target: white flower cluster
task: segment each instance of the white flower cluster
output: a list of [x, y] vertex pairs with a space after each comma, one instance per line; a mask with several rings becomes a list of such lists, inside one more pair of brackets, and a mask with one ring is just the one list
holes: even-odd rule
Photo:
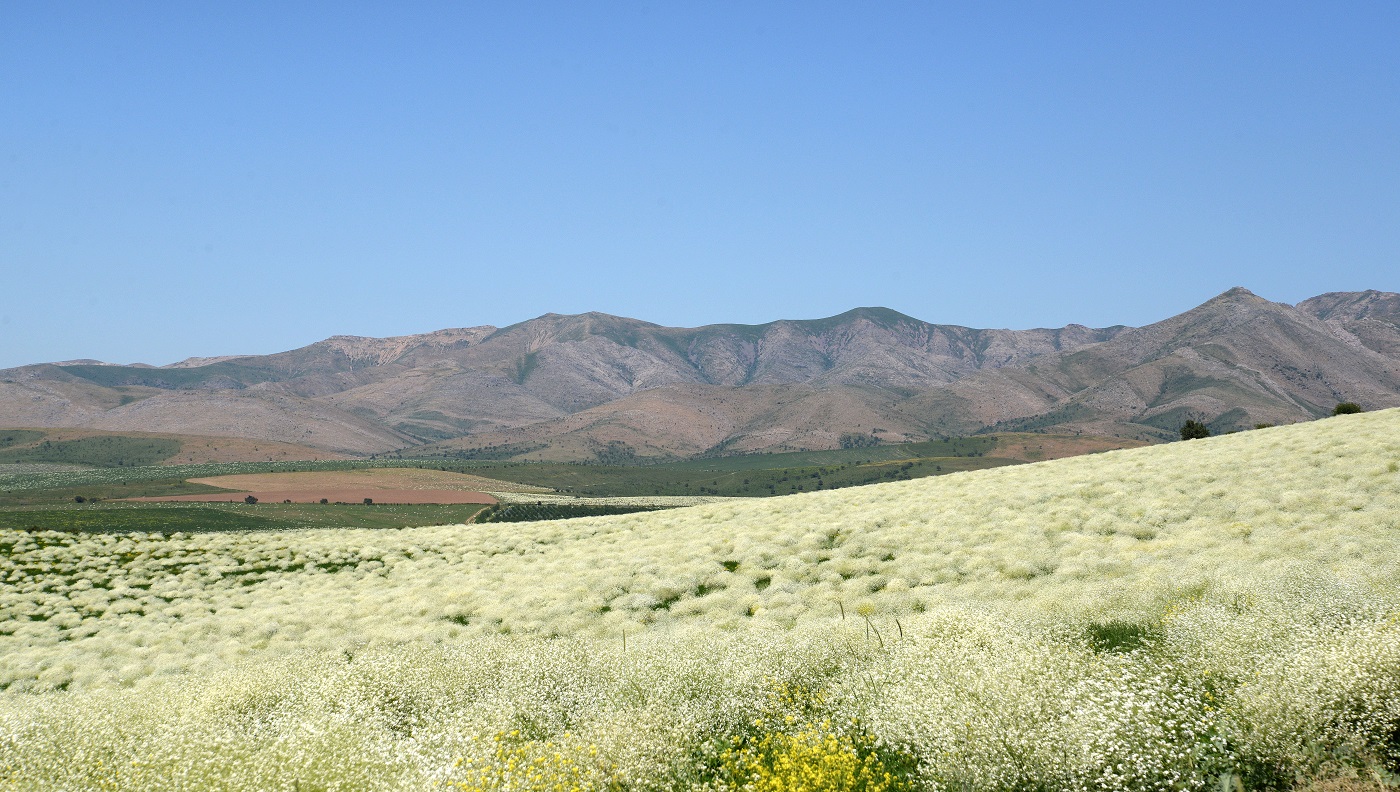
[[[420, 642], [289, 653], [195, 676], [152, 677], [138, 688], [0, 695], [0, 766], [17, 789], [412, 789], [453, 782], [460, 767], [487, 763], [499, 737], [527, 746], [567, 745], [598, 758], [592, 769], [623, 789], [698, 788], [729, 737], [747, 733], [778, 689], [810, 689], [817, 716], [857, 726], [889, 752], [906, 757], [916, 782], [927, 789], [1205, 790], [1232, 776], [1250, 778], [1250, 787], [1275, 785], [1325, 770], [1339, 755], [1374, 764], [1384, 760], [1400, 722], [1400, 628], [1394, 595], [1361, 603], [1374, 615], [1341, 623], [1290, 614], [1287, 586], [1258, 580], [1248, 591], [1254, 603], [1239, 608], [1243, 590], [1225, 589], [1178, 598], [1158, 623], [1159, 644], [1126, 652], [1097, 652], [1064, 625], [1028, 629], [1026, 621], [958, 606], [908, 617], [877, 640], [861, 617], [786, 630], [661, 629], [621, 640], [486, 636], [437, 644]], [[1219, 617], [1230, 610], [1242, 621], [1285, 621], [1267, 640], [1235, 641]], [[1244, 674], [1216, 674], [1217, 668], [1244, 669]]]
[[64, 463], [0, 463], [0, 482], [6, 481], [13, 477], [29, 476], [35, 474], [61, 473], [90, 470], [90, 466], [78, 464]]
[[591, 767], [637, 789], [702, 785], [710, 747], [751, 724], [773, 679], [825, 691], [824, 705], [841, 723], [854, 716], [885, 748], [909, 756], [921, 783], [936, 789], [1203, 789], [1233, 776], [1263, 787], [1338, 764], [1400, 763], [1400, 410], [1198, 441], [870, 487], [603, 518], [412, 529], [109, 535], [0, 531], [0, 766], [17, 788], [247, 789], [314, 788], [397, 789], [453, 779], [455, 760], [484, 759], [493, 735], [592, 747], [603, 759]]

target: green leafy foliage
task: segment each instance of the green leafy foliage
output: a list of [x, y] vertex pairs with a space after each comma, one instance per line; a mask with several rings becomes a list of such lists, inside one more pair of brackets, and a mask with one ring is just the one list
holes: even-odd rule
[[839, 442], [842, 449], [852, 449], [873, 447], [880, 444], [879, 439], [872, 434], [858, 433], [848, 433], [841, 434]]
[[[98, 436], [61, 441], [43, 441], [29, 446], [4, 448], [0, 453], [0, 463], [35, 463], [39, 462], [85, 464], [100, 467], [136, 467], [153, 465], [173, 456], [180, 451], [181, 443], [177, 440], [165, 438], [145, 438], [114, 435], [110, 436]], [[4, 436], [14, 436], [13, 431], [6, 431]]]
[[1211, 436], [1210, 429], [1203, 423], [1193, 420], [1187, 420], [1180, 428], [1180, 436], [1182, 440], [1203, 439]]
[[531, 503], [508, 504], [494, 507], [479, 518], [478, 522], [525, 522], [627, 514], [646, 511], [653, 511], [657, 507], [616, 505], [552, 503]]
[[1102, 622], [1091, 622], [1085, 630], [1090, 646], [1100, 652], [1123, 652], [1150, 647], [1159, 637], [1159, 632], [1153, 625], [1121, 620], [1111, 620]]
[[257, 531], [347, 527], [385, 529], [469, 523], [486, 507], [479, 504], [425, 504], [379, 505], [367, 510], [362, 504], [213, 503], [205, 504], [163, 503], [91, 503], [60, 508], [56, 507], [0, 510], [0, 529], [71, 531], [87, 533]]
[[11, 429], [0, 431], [0, 449], [5, 449], [17, 445], [26, 444], [42, 440], [45, 435], [43, 432], [31, 430], [22, 430]]

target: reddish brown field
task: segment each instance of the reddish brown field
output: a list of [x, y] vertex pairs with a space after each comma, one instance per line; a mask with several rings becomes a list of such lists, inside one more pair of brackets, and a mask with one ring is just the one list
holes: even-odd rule
[[345, 471], [325, 471], [228, 475], [190, 479], [192, 483], [201, 484], [239, 491], [310, 491], [322, 489], [369, 490], [401, 490], [535, 492], [548, 492], [548, 489], [453, 472], [413, 468], [382, 468]]
[[452, 472], [411, 468], [367, 469], [365, 470], [246, 474], [190, 479], [194, 483], [223, 488], [226, 492], [173, 496], [163, 496], [128, 499], [137, 501], [242, 502], [250, 495], [263, 502], [319, 503], [323, 498], [330, 502], [361, 503], [367, 497], [377, 504], [495, 504], [497, 500], [481, 490], [546, 492], [542, 488]]
[[250, 495], [263, 502], [319, 503], [323, 498], [332, 503], [361, 503], [368, 497], [376, 504], [494, 504], [498, 501], [487, 493], [457, 490], [350, 488], [327, 488], [311, 490], [267, 490], [156, 497], [129, 498], [124, 500], [144, 502], [242, 502]]

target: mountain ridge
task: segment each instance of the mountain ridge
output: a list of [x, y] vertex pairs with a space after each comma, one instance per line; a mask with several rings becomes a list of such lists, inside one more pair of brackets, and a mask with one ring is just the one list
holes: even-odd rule
[[462, 455], [521, 450], [521, 458], [590, 459], [610, 448], [628, 447], [640, 457], [667, 458], [711, 453], [831, 448], [853, 433], [892, 443], [1003, 428], [1044, 429], [1163, 439], [1185, 418], [1204, 419], [1220, 430], [1314, 418], [1344, 399], [1372, 407], [1400, 405], [1400, 295], [1376, 291], [1327, 293], [1293, 305], [1274, 303], [1238, 286], [1178, 315], [1142, 327], [987, 329], [929, 323], [888, 308], [860, 307], [823, 319], [676, 328], [603, 313], [549, 314], [503, 327], [484, 325], [385, 338], [338, 335], [283, 353], [192, 358], [162, 368], [84, 360], [0, 370], [0, 425], [183, 432], [293, 442], [345, 453], [381, 453], [403, 448]]

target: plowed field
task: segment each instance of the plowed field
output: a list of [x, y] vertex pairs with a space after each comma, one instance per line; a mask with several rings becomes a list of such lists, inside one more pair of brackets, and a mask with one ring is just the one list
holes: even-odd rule
[[545, 488], [454, 472], [413, 468], [382, 468], [376, 469], [228, 475], [189, 480], [194, 483], [240, 491], [263, 491], [267, 492], [312, 490], [324, 488], [334, 489], [473, 491], [530, 492], [549, 492]]
[[322, 471], [232, 475], [190, 479], [194, 483], [222, 488], [229, 492], [137, 498], [130, 499], [140, 501], [228, 502], [243, 501], [249, 494], [261, 501], [279, 502], [289, 500], [295, 503], [316, 503], [324, 499], [330, 502], [359, 503], [368, 497], [376, 503], [415, 504], [431, 504], [496, 503], [487, 491], [512, 492], [549, 492], [547, 489], [461, 473], [413, 468], [389, 468], [343, 471]]
[[362, 503], [367, 497], [377, 504], [495, 504], [497, 499], [483, 492], [459, 490], [391, 489], [360, 487], [326, 487], [314, 489], [294, 490], [248, 490], [236, 492], [133, 498], [127, 500], [145, 502], [242, 502], [250, 495], [263, 502], [319, 503], [323, 498], [331, 503]]

